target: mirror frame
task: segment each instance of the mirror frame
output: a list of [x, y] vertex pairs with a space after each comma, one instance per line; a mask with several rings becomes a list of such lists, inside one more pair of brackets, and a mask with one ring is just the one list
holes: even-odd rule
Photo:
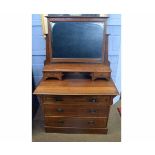
[[[48, 33], [46, 37], [46, 59], [45, 63], [47, 64], [61, 62], [70, 62], [93, 63], [104, 63], [105, 61], [105, 56], [108, 51], [107, 50], [106, 40], [107, 36], [106, 32], [107, 24], [107, 18], [109, 17], [87, 17], [79, 16], [81, 17], [74, 16], [66, 17], [62, 16], [58, 17], [51, 16], [47, 16], [48, 26]], [[52, 44], [51, 39], [52, 41], [52, 34], [51, 36], [52, 30], [50, 24], [50, 22], [96, 22], [103, 23], [104, 25], [104, 31], [103, 35], [104, 35], [103, 39], [102, 54], [102, 58], [56, 58], [52, 57], [53, 50], [52, 49]]]

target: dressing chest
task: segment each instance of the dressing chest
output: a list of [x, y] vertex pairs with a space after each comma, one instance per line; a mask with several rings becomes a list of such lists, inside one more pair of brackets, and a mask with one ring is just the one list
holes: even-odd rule
[[84, 133], [107, 134], [108, 128], [107, 126], [110, 108], [113, 103], [113, 98], [119, 94], [111, 77], [110, 63], [108, 60], [108, 35], [106, 32], [106, 22], [108, 17], [61, 17], [63, 16], [58, 17], [48, 16], [48, 34], [46, 34], [46, 58], [43, 71], [43, 78], [33, 93], [39, 97], [43, 112], [45, 132], [64, 133]]

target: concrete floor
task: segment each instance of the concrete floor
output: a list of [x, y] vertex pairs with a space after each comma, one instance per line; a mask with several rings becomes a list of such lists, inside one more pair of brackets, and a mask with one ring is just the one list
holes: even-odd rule
[[117, 107], [120, 106], [120, 102], [115, 103], [117, 104], [111, 106], [111, 107], [108, 124], [108, 133], [107, 135], [101, 134], [71, 134], [53, 133], [45, 133], [44, 128], [43, 118], [42, 114], [41, 109], [39, 109], [32, 123], [32, 141], [35, 142], [120, 142], [121, 140], [121, 119], [117, 110]]

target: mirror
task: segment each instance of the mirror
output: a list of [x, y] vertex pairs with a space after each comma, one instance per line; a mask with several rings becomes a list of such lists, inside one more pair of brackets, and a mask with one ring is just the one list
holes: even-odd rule
[[52, 52], [53, 50], [52, 57], [55, 58], [102, 58], [103, 39], [104, 35], [104, 23], [94, 22], [50, 22], [51, 30], [51, 35], [52, 41], [51, 39], [52, 45]]

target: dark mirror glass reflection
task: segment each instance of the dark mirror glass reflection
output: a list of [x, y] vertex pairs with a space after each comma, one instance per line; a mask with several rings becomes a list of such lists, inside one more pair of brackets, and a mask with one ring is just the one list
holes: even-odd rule
[[52, 22], [50, 23], [52, 32], [51, 34], [52, 36], [52, 46], [53, 52], [52, 57], [55, 58], [102, 58], [102, 54], [103, 38], [104, 27], [103, 23], [93, 22], [56, 22], [54, 23]]

